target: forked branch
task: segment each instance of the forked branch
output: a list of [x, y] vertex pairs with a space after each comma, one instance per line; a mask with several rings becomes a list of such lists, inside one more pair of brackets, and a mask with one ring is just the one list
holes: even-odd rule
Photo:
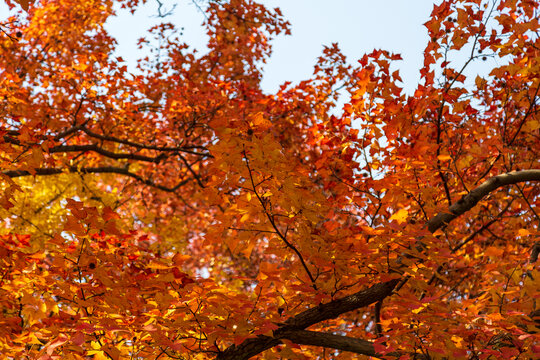
[[[327, 347], [377, 357], [373, 344], [369, 341], [326, 333], [310, 331], [304, 329], [323, 321], [336, 318], [345, 313], [365, 307], [382, 300], [391, 295], [401, 279], [395, 279], [390, 281], [376, 284], [368, 288], [351, 295], [312, 307], [278, 325], [278, 329], [273, 332], [273, 336], [261, 336], [247, 339], [239, 345], [233, 345], [217, 355], [216, 360], [246, 360], [264, 351], [280, 344], [286, 339], [298, 344]], [[433, 232], [450, 222], [474, 207], [484, 197], [500, 187], [528, 181], [540, 181], [540, 170], [533, 169], [512, 172], [495, 176], [489, 179], [463, 197], [449, 208], [448, 212], [440, 213], [426, 223], [428, 229]]]

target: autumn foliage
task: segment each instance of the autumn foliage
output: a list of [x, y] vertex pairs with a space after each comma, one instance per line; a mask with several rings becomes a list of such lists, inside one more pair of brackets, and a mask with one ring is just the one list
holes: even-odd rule
[[[335, 44], [324, 48], [310, 80], [284, 85], [274, 94], [265, 93], [260, 86], [265, 61], [270, 57], [272, 38], [291, 31], [280, 11], [249, 0], [210, 0], [199, 4], [205, 12], [209, 51], [200, 54], [184, 43], [176, 25], [163, 22], [138, 43], [149, 54], [132, 74], [114, 51], [116, 43], [103, 26], [119, 6], [135, 11], [141, 1], [53, 0], [6, 2], [12, 9], [27, 8], [0, 20], [0, 184], [0, 358], [5, 359], [325, 359], [531, 359], [540, 357], [539, 227], [540, 221], [540, 52], [538, 0], [449, 0], [435, 6], [426, 26], [429, 36], [419, 83], [413, 92], [404, 92], [399, 73], [399, 55], [380, 50], [348, 62]], [[489, 75], [476, 76], [478, 66], [493, 67]]]

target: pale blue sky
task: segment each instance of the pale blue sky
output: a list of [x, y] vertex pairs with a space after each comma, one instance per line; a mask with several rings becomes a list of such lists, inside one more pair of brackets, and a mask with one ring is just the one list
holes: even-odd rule
[[[428, 19], [435, 1], [427, 0], [258, 0], [270, 8], [280, 7], [285, 17], [292, 24], [292, 36], [281, 36], [274, 40], [274, 52], [266, 67], [262, 86], [265, 91], [273, 92], [285, 81], [297, 82], [309, 78], [316, 60], [321, 53], [323, 45], [329, 45], [336, 41], [352, 64], [366, 53], [378, 48], [400, 53], [404, 59], [394, 66], [400, 70], [406, 92], [412, 92], [419, 79], [419, 70], [423, 61], [422, 54], [428, 40], [427, 31], [423, 25]], [[111, 19], [108, 23], [108, 28], [118, 41], [118, 55], [123, 57], [127, 62], [130, 70], [134, 71], [137, 57], [144, 55], [136, 49], [136, 41], [144, 35], [145, 31], [160, 20], [151, 16], [156, 14], [157, 5], [153, 0], [149, 0], [147, 4], [133, 15], [126, 11], [118, 11], [118, 17]], [[177, 7], [173, 15], [165, 19], [180, 27], [184, 27], [183, 36], [184, 41], [203, 52], [205, 51], [206, 35], [201, 25], [205, 17], [190, 0], [161, 0], [165, 5], [177, 3]], [[0, 20], [7, 17], [7, 7], [0, 0]]]
[[375, 1], [365, 0], [267, 0], [263, 2], [274, 7], [279, 6], [292, 25], [292, 36], [277, 39], [273, 56], [266, 69], [268, 75], [264, 78], [264, 86], [274, 90], [279, 84], [287, 79], [294, 81], [310, 76], [316, 58], [321, 54], [322, 46], [337, 42], [350, 62], [355, 62], [365, 54], [375, 49], [383, 49], [402, 54], [404, 61], [397, 65], [402, 72], [402, 78], [408, 89], [413, 89], [419, 78], [419, 70], [423, 61], [423, 51], [428, 41], [427, 32], [422, 24], [427, 21], [433, 7], [433, 2], [426, 0], [379, 0]]
[[[269, 8], [279, 7], [292, 26], [292, 36], [281, 36], [274, 40], [274, 52], [266, 67], [262, 86], [265, 91], [273, 92], [285, 81], [297, 82], [310, 77], [317, 57], [321, 55], [322, 46], [337, 42], [350, 62], [355, 62], [364, 54], [378, 48], [400, 53], [404, 60], [395, 66], [400, 70], [407, 92], [412, 91], [419, 78], [419, 70], [423, 61], [422, 54], [428, 40], [427, 31], [423, 25], [428, 19], [435, 2], [427, 0], [261, 0]], [[141, 53], [137, 51], [135, 45], [138, 38], [144, 35], [144, 31], [159, 19], [149, 17], [156, 12], [156, 5], [152, 0], [134, 15], [124, 12], [119, 12], [120, 16], [109, 22], [109, 29], [119, 41], [118, 53], [128, 61], [130, 69], [134, 69], [135, 60]], [[201, 51], [205, 50], [206, 36], [204, 30], [201, 26], [204, 16], [190, 0], [164, 1], [164, 3], [178, 3], [173, 16], [166, 19], [180, 27], [184, 27], [184, 41]]]

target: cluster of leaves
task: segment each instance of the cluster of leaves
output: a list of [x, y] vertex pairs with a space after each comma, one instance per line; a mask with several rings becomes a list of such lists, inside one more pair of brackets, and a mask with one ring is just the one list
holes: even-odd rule
[[[310, 79], [295, 85], [286, 83], [274, 94], [265, 94], [260, 87], [263, 65], [271, 53], [271, 38], [291, 31], [279, 9], [270, 10], [251, 0], [209, 1], [205, 6], [208, 51], [201, 55], [182, 42], [177, 27], [167, 22], [150, 30], [157, 41], [141, 39], [140, 44], [159, 56], [140, 60], [137, 74], [129, 73], [121, 58], [114, 56], [115, 41], [104, 28], [115, 4], [136, 11], [140, 1], [46, 0], [35, 3], [19, 2], [28, 10], [0, 22], [0, 163], [2, 231], [0, 238], [0, 354], [7, 359], [156, 359], [341, 358], [505, 359], [538, 357], [538, 277], [540, 177], [540, 119], [538, 113], [540, 81], [540, 45], [537, 1], [447, 0], [436, 6], [426, 26], [430, 35], [420, 81], [411, 97], [401, 89], [399, 72], [389, 69], [401, 56], [378, 50], [366, 55], [354, 66], [349, 64], [336, 45], [325, 47]], [[493, 58], [500, 61], [486, 77], [470, 76], [470, 68]], [[340, 94], [346, 94], [351, 100], [336, 110]]]

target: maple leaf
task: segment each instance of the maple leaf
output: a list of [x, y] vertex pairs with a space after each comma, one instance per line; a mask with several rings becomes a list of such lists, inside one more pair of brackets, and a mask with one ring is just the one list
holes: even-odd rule
[[401, 209], [396, 212], [390, 217], [390, 220], [395, 220], [400, 224], [405, 223], [408, 216], [408, 211], [405, 209]]

